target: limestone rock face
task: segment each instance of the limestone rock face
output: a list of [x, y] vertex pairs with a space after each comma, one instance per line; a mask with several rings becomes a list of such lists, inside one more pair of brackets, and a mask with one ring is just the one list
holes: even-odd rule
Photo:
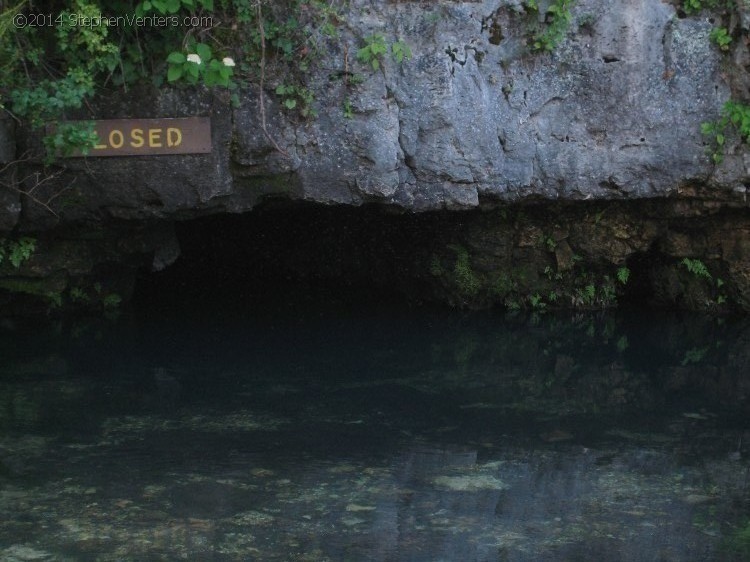
[[[714, 118], [731, 93], [720, 73], [721, 53], [707, 38], [712, 25], [705, 17], [678, 18], [674, 6], [661, 0], [581, 0], [572, 7], [572, 21], [565, 38], [551, 54], [532, 51], [529, 31], [545, 16], [527, 12], [519, 0], [488, 0], [480, 2], [377, 2], [357, 0], [350, 3], [338, 38], [329, 42], [320, 64], [307, 76], [318, 117], [309, 121], [282, 109], [272, 89], [278, 78], [269, 70], [265, 99], [268, 132], [287, 155], [279, 153], [261, 129], [257, 90], [245, 91], [239, 108], [232, 108], [222, 94], [164, 91], [148, 102], [138, 96], [125, 96], [93, 117], [211, 115], [214, 151], [210, 155], [114, 158], [65, 161], [76, 181], [62, 200], [61, 220], [175, 218], [248, 210], [269, 195], [336, 204], [379, 202], [417, 211], [475, 207], [484, 202], [527, 199], [623, 199], [667, 196], [688, 183], [705, 182], [713, 172], [699, 124]], [[410, 46], [413, 58], [398, 64], [389, 53], [376, 71], [356, 59], [356, 52], [372, 34], [381, 34], [389, 46], [400, 40]], [[730, 155], [713, 185], [719, 198], [730, 197], [746, 173], [744, 162]], [[44, 209], [30, 210], [24, 217], [31, 228], [45, 227]], [[360, 85], [351, 84], [355, 73], [363, 79]]]
[[[373, 200], [417, 210], [478, 207], [480, 199], [509, 201], [539, 197], [549, 199], [607, 199], [658, 197], [674, 193], [682, 184], [707, 178], [712, 169], [700, 131], [700, 123], [713, 118], [730, 92], [720, 77], [720, 54], [709, 42], [710, 22], [699, 18], [677, 18], [674, 7], [660, 0], [581, 1], [574, 8], [569, 37], [551, 54], [533, 54], [527, 42], [534, 15], [525, 13], [520, 2], [495, 0], [486, 2], [388, 3], [353, 2], [348, 20], [351, 28], [340, 44], [361, 45], [366, 37], [379, 33], [389, 41], [404, 40], [411, 48], [414, 58], [401, 64], [384, 57], [382, 71], [370, 72], [353, 59], [354, 48], [333, 50], [325, 66], [356, 69], [366, 77], [363, 84], [351, 90], [342, 82], [318, 75], [311, 85], [318, 94], [321, 117], [310, 123], [279, 122], [278, 139], [290, 154], [286, 168], [299, 179], [297, 196], [321, 202], [359, 204]], [[273, 151], [259, 131], [252, 99], [234, 119], [239, 169], [256, 168], [260, 173], [245, 173], [245, 178], [281, 171], [277, 153], [260, 160], [256, 155]], [[354, 115], [347, 120], [342, 109], [343, 100], [351, 100]], [[725, 187], [737, 184], [737, 178], [725, 177]]]

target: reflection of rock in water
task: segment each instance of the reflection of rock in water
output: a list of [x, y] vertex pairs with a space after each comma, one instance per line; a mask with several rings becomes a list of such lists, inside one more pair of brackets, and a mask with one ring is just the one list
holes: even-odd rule
[[168, 373], [166, 369], [160, 367], [152, 369], [157, 392], [157, 398], [160, 403], [168, 408], [176, 406], [179, 401], [181, 390], [181, 384], [175, 377]]

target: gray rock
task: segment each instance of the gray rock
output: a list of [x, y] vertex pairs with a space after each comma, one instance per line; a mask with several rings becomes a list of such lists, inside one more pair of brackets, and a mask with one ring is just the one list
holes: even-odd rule
[[[571, 199], [647, 198], [669, 195], [687, 182], [705, 181], [713, 174], [699, 124], [716, 117], [730, 87], [720, 78], [721, 55], [707, 39], [712, 25], [703, 17], [677, 18], [673, 6], [660, 0], [582, 0], [573, 6], [573, 20], [566, 39], [551, 53], [534, 53], [525, 45], [533, 19], [516, 0], [429, 4], [409, 2], [385, 3], [356, 0], [350, 3], [338, 42], [323, 56], [325, 64], [310, 73], [308, 86], [315, 92], [318, 117], [308, 122], [281, 110], [269, 82], [265, 99], [268, 132], [288, 156], [279, 153], [260, 125], [257, 89], [245, 93], [239, 108], [231, 109], [223, 94], [188, 95], [183, 91], [163, 90], [151, 104], [135, 96], [102, 108], [101, 117], [211, 115], [214, 151], [209, 155], [111, 158], [66, 161], [69, 172], [60, 183], [74, 180], [79, 199], [61, 209], [61, 223], [86, 219], [180, 219], [220, 212], [243, 212], [271, 195], [334, 204], [387, 203], [413, 210], [477, 207], [481, 201], [511, 201], [524, 198]], [[389, 44], [400, 38], [411, 47], [413, 58], [400, 64], [385, 55], [380, 71], [372, 71], [344, 52], [352, 53], [373, 32], [382, 33]], [[729, 157], [711, 184], [719, 193], [732, 192], [749, 173]], [[356, 88], [330, 77], [331, 71], [346, 66], [366, 77]], [[10, 225], [11, 206], [0, 207], [0, 225]], [[353, 114], [349, 120], [342, 110], [343, 99], [351, 100]], [[24, 219], [35, 223], [34, 212]]]

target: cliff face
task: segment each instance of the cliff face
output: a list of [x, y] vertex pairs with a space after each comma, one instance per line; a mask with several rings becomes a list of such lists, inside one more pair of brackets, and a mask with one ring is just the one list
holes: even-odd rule
[[[315, 94], [318, 117], [308, 120], [282, 109], [272, 89], [281, 81], [269, 66], [264, 101], [269, 136], [263, 132], [257, 87], [243, 91], [240, 107], [233, 108], [223, 94], [165, 90], [145, 98], [131, 94], [101, 105], [90, 118], [211, 115], [213, 152], [206, 155], [66, 159], [61, 175], [34, 192], [45, 200], [63, 190], [50, 205], [57, 215], [14, 192], [2, 191], [1, 227], [38, 233], [41, 247], [54, 254], [62, 238], [81, 240], [91, 257], [81, 271], [90, 276], [103, 262], [127, 264], [152, 260], [157, 269], [168, 265], [179, 253], [169, 224], [207, 214], [248, 212], [269, 196], [347, 206], [373, 203], [409, 211], [484, 209], [532, 200], [551, 202], [633, 200], [668, 197], [699, 202], [692, 215], [746, 207], [747, 172], [742, 155], [730, 153], [718, 169], [711, 163], [699, 125], [715, 118], [729, 95], [734, 65], [708, 40], [712, 24], [706, 15], [687, 17], [663, 0], [582, 0], [574, 5], [567, 35], [552, 53], [535, 53], [530, 47], [529, 28], [545, 23], [518, 0], [491, 0], [480, 2], [373, 2], [353, 0], [335, 41], [330, 41], [318, 67], [307, 74], [307, 85]], [[388, 53], [376, 71], [356, 59], [356, 50], [373, 34], [381, 34], [388, 45], [400, 39], [410, 47], [413, 57], [398, 64]], [[0, 127], [0, 155], [8, 159], [10, 126]], [[94, 244], [86, 234], [92, 224], [105, 233]], [[629, 256], [607, 257], [603, 246], [601, 259], [623, 265]], [[748, 259], [742, 255], [708, 257], [728, 261]], [[740, 64], [744, 52], [737, 46], [733, 63]], [[117, 231], [116, 244], [101, 242]], [[123, 231], [139, 232], [139, 237], [121, 236]], [[29, 141], [21, 133], [20, 148]], [[355, 73], [364, 79], [354, 85]]]

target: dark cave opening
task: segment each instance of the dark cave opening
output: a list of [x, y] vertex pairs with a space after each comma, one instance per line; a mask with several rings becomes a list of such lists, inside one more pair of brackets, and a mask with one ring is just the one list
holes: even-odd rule
[[398, 212], [382, 206], [331, 206], [302, 202], [272, 201], [247, 213], [215, 215], [176, 223], [176, 232], [180, 247], [180, 258], [160, 273], [142, 272], [137, 282], [133, 301], [137, 307], [184, 303], [217, 302], [240, 305], [279, 300], [321, 299], [334, 301], [351, 299], [377, 301], [391, 299], [417, 301], [422, 291], [415, 264], [434, 241], [437, 231], [445, 233], [456, 220], [444, 213], [415, 213]]
[[627, 282], [622, 293], [619, 298], [619, 304], [626, 306], [640, 306], [653, 304], [656, 295], [652, 275], [652, 269], [665, 258], [652, 248], [645, 252], [636, 253], [629, 258], [625, 264], [630, 274]]

